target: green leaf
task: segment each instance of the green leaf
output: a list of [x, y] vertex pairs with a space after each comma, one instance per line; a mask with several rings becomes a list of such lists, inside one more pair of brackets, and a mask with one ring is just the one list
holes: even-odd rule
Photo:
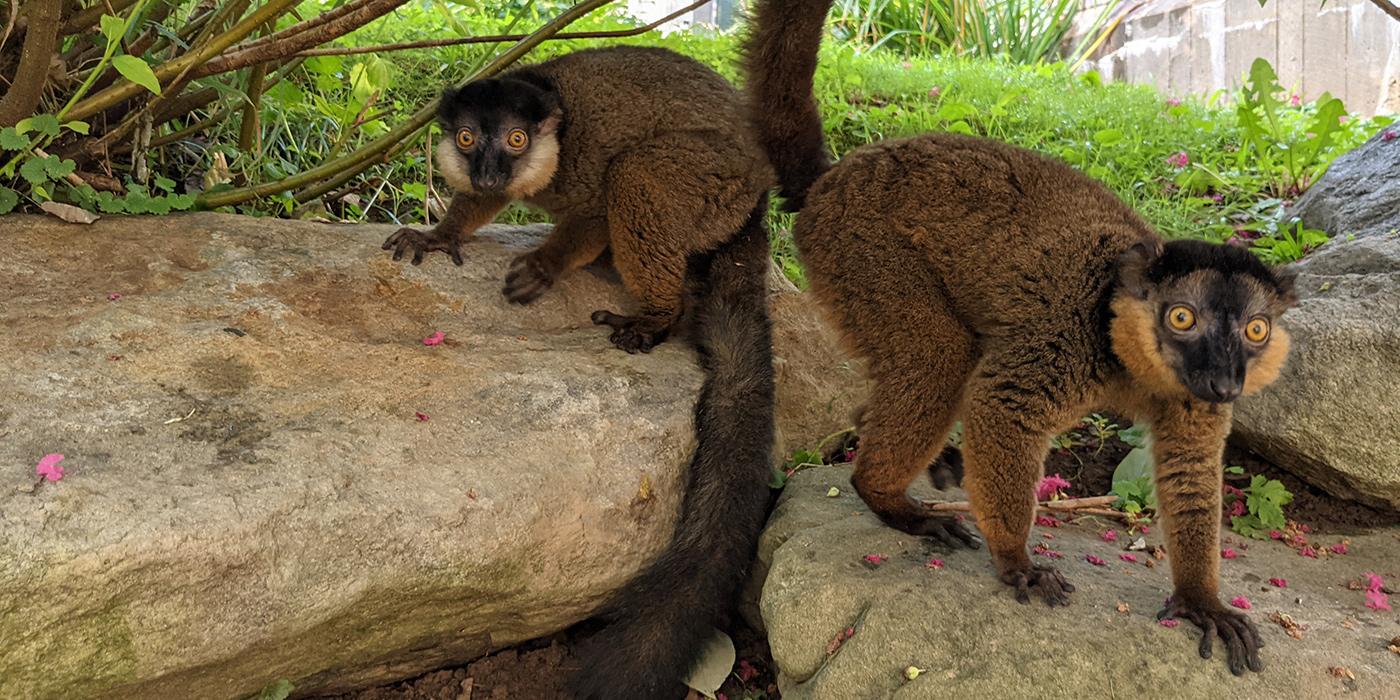
[[166, 177], [157, 176], [154, 181], [154, 185], [158, 189], [168, 193], [173, 191], [176, 182]]
[[75, 171], [75, 163], [71, 160], [61, 160], [56, 156], [50, 156], [45, 161], [45, 168], [47, 173], [51, 179], [56, 180], [63, 178], [71, 174]]
[[86, 135], [90, 132], [89, 124], [82, 121], [70, 121], [63, 124], [64, 128], [79, 134]]
[[138, 56], [122, 55], [112, 58], [113, 66], [127, 79], [147, 89], [157, 95], [161, 95], [161, 87], [158, 80], [148, 64]]
[[285, 700], [295, 690], [295, 686], [288, 680], [283, 678], [262, 688], [253, 700]]
[[29, 144], [29, 139], [24, 136], [14, 127], [7, 127], [0, 130], [0, 148], [13, 151], [26, 148]]
[[1230, 474], [1239, 475], [1244, 473], [1244, 468], [1239, 466], [1228, 466], [1230, 467], [1225, 467], [1224, 472]]
[[100, 20], [100, 32], [107, 40], [108, 45], [116, 44], [122, 37], [126, 28], [126, 22], [120, 18], [108, 15], [103, 15]]
[[1110, 145], [1119, 142], [1125, 137], [1121, 129], [1112, 128], [1100, 130], [1093, 135], [1093, 140], [1100, 145]]
[[7, 187], [0, 186], [0, 214], [5, 214], [11, 212], [19, 202], [19, 194], [14, 190]]
[[47, 159], [35, 157], [30, 157], [24, 161], [20, 168], [20, 175], [32, 185], [39, 185], [49, 180], [47, 172]]
[[60, 124], [56, 116], [49, 114], [40, 114], [30, 118], [32, 127], [44, 135], [51, 137], [57, 137], [60, 133]]

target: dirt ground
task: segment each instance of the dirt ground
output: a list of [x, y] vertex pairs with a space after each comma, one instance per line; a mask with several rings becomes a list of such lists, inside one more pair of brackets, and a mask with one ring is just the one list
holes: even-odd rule
[[[573, 650], [577, 638], [572, 630], [484, 657], [463, 667], [434, 672], [396, 684], [333, 697], [333, 700], [504, 700], [510, 697], [544, 700], [567, 700], [564, 683], [577, 662]], [[1400, 514], [1381, 511], [1353, 502], [1334, 498], [1248, 452], [1231, 447], [1226, 453], [1225, 464], [1244, 467], [1245, 476], [1227, 476], [1227, 482], [1243, 487], [1254, 473], [1280, 480], [1295, 496], [1286, 510], [1290, 518], [1306, 524], [1318, 535], [1345, 534], [1360, 529], [1400, 524]], [[1113, 470], [1132, 447], [1112, 437], [1101, 445], [1090, 436], [1085, 443], [1068, 450], [1052, 450], [1046, 465], [1046, 474], [1060, 473], [1073, 484], [1068, 495], [1076, 497], [1106, 494], [1111, 488]], [[775, 700], [780, 697], [766, 638], [750, 628], [731, 629], [739, 662], [720, 692], [725, 700]], [[1126, 428], [1128, 421], [1117, 421]]]

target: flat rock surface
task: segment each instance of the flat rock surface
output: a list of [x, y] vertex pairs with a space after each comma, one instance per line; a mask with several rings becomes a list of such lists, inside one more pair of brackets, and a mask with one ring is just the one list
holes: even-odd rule
[[[1153, 620], [1171, 589], [1167, 561], [1148, 569], [1141, 551], [1136, 565], [1118, 559], [1130, 540], [1118, 525], [1097, 518], [1055, 528], [1035, 527], [1031, 537], [1063, 554], [1054, 562], [1077, 587], [1071, 607], [1048, 609], [1037, 598], [1023, 607], [996, 578], [986, 550], [948, 552], [924, 539], [905, 535], [880, 524], [850, 487], [847, 467], [822, 467], [798, 472], [789, 483], [763, 537], [759, 558], [768, 566], [760, 603], [784, 700], [871, 698], [1393, 698], [1400, 683], [1400, 657], [1386, 647], [1400, 632], [1400, 614], [1364, 608], [1363, 593], [1345, 586], [1369, 570], [1381, 574], [1392, 587], [1400, 578], [1400, 530], [1318, 536], [1319, 543], [1349, 539], [1349, 555], [1307, 559], [1279, 543], [1233, 540], [1240, 557], [1222, 562], [1222, 591], [1227, 597], [1246, 596], [1266, 644], [1261, 653], [1265, 672], [1236, 678], [1226, 670], [1220, 645], [1212, 661], [1197, 656], [1198, 631], [1187, 622], [1171, 630]], [[1284, 612], [1304, 627], [1302, 640], [1292, 639], [1268, 616]], [[1343, 681], [1328, 669], [1347, 668], [1355, 681]], [[1102, 541], [1102, 530], [1117, 528], [1118, 542]], [[1155, 526], [1146, 538], [1149, 545], [1162, 541]], [[913, 681], [904, 675], [910, 665], [923, 670]], [[1270, 577], [1286, 578], [1287, 588], [1272, 587]], [[873, 554], [888, 557], [876, 566], [863, 559]], [[1107, 567], [1087, 562], [1088, 553], [1104, 559]], [[934, 557], [944, 561], [941, 571], [926, 565]], [[937, 497], [962, 498], [960, 491]]]
[[[648, 355], [616, 351], [587, 317], [596, 308], [632, 308], [609, 272], [590, 269], [570, 275], [530, 308], [511, 306], [498, 293], [509, 258], [537, 242], [547, 227], [492, 227], [466, 248], [467, 266], [457, 269], [440, 256], [418, 268], [393, 263], [377, 247], [394, 227], [327, 225], [203, 214], [134, 219], [106, 218], [87, 228], [35, 217], [0, 218], [8, 253], [0, 262], [0, 647], [0, 697], [242, 697], [284, 677], [305, 694], [380, 684], [465, 660], [572, 625], [638, 568], [668, 538], [692, 439], [690, 414], [701, 377], [686, 346], [669, 342]], [[820, 339], [815, 314], [788, 289], [775, 295], [784, 435], [801, 443], [844, 423], [851, 381]], [[62, 481], [38, 483], [34, 465], [47, 453], [64, 454]], [[446, 332], [441, 346], [422, 344], [435, 331]], [[805, 342], [785, 353], [784, 338]]]

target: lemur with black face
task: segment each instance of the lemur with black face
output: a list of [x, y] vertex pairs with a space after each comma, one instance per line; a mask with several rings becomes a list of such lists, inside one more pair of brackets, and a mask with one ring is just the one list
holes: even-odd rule
[[514, 199], [549, 211], [556, 226], [542, 246], [513, 260], [503, 290], [511, 302], [533, 302], [563, 274], [589, 263], [608, 249], [624, 283], [641, 308], [636, 317], [596, 310], [593, 321], [613, 328], [611, 341], [628, 352], [647, 351], [665, 338], [683, 315], [706, 377], [694, 411], [697, 446], [691, 460], [680, 518], [668, 547], [596, 614], [606, 624], [584, 649], [574, 689], [583, 698], [652, 698], [684, 695], [680, 681], [713, 625], [722, 624], [754, 552], [767, 507], [767, 477], [773, 438], [773, 383], [766, 289], [768, 242], [764, 221], [772, 171], [748, 121], [746, 102], [727, 81], [700, 63], [663, 49], [617, 47], [582, 51], [445, 91], [438, 114], [447, 137], [438, 149], [438, 163], [455, 193], [446, 217], [429, 232], [402, 228], [384, 243], [396, 261], [411, 253], [416, 266], [427, 252], [441, 251], [461, 265], [463, 241]]
[[1035, 508], [1034, 491], [1051, 438], [1094, 408], [1114, 407], [1151, 425], [1157, 488], [1174, 583], [1172, 601], [1159, 615], [1184, 617], [1204, 630], [1198, 652], [1208, 658], [1217, 634], [1227, 648], [1230, 671], [1260, 670], [1258, 631], [1248, 618], [1222, 604], [1218, 591], [1223, 451], [1234, 400], [1272, 383], [1287, 355], [1288, 339], [1278, 317], [1296, 302], [1289, 273], [1268, 267], [1241, 248], [1194, 241], [1165, 241], [1107, 188], [1060, 162], [991, 140], [949, 134], [929, 134], [860, 147], [831, 164], [811, 90], [823, 25], [832, 0], [759, 0], [745, 53], [755, 120], [789, 206], [798, 213], [793, 234], [812, 289], [853, 352], [867, 361], [873, 391], [863, 413], [852, 485], [885, 523], [906, 532], [980, 547], [974, 533], [907, 496], [906, 488], [943, 448], [954, 420], [962, 418], [962, 477], [999, 576], [1025, 604], [1033, 587], [1050, 606], [1067, 604], [1073, 587], [1055, 568], [1033, 564], [1026, 548]]

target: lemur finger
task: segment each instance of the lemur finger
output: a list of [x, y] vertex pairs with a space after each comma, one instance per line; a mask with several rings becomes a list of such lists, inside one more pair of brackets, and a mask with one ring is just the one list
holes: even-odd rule
[[455, 265], [460, 267], [465, 263], [459, 247], [454, 245], [450, 247], [447, 251]]
[[1217, 633], [1215, 621], [1207, 616], [1205, 616], [1196, 623], [1201, 628], [1203, 633], [1199, 648], [1199, 655], [1204, 659], [1210, 659], [1213, 654], [1213, 640]]
[[1239, 634], [1232, 621], [1222, 621], [1217, 627], [1217, 631], [1227, 651], [1227, 665], [1232, 674], [1238, 676], [1244, 673], [1244, 666], [1245, 646]]

